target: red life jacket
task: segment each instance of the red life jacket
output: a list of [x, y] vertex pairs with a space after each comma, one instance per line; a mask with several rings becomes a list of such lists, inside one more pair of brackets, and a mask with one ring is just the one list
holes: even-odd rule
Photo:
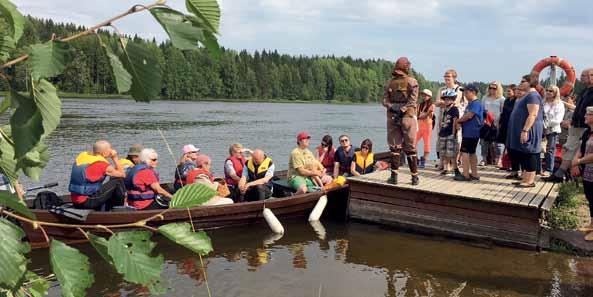
[[[235, 172], [238, 177], [241, 177], [246, 160], [243, 156], [239, 157], [231, 156], [225, 160], [225, 163], [230, 160], [232, 162]], [[236, 186], [238, 185], [238, 181], [236, 181], [230, 177], [226, 171], [226, 165], [225, 168], [225, 180], [227, 184], [227, 185]]]
[[203, 168], [198, 168], [191, 170], [187, 175], [187, 184], [193, 184], [198, 176], [203, 174], [208, 176], [211, 182], [214, 182], [214, 176], [207, 170]]
[[140, 183], [135, 178], [137, 174], [141, 171], [145, 170], [149, 170], [154, 173], [158, 180], [159, 176], [152, 168], [143, 163], [133, 166], [124, 180], [124, 183], [126, 187], [128, 196], [128, 201], [132, 203], [132, 201], [153, 200], [155, 197], [155, 193], [152, 188], [148, 185]]

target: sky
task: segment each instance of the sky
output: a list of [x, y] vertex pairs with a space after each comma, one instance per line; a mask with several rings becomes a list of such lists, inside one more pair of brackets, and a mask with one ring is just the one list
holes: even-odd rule
[[[220, 44], [229, 49], [252, 51], [266, 49], [276, 49], [281, 53], [296, 55], [329, 55], [393, 60], [405, 55], [411, 60], [413, 68], [432, 80], [442, 81], [444, 70], [451, 68], [457, 69], [461, 82], [499, 80], [505, 83], [516, 83], [542, 58], [553, 55], [567, 59], [577, 69], [577, 78], [583, 69], [593, 67], [593, 5], [583, 0], [366, 0], [219, 0], [222, 10]], [[93, 25], [122, 12], [135, 4], [151, 4], [150, 0], [76, 0], [12, 0], [23, 14], [89, 26]], [[148, 38], [166, 39], [166, 34], [147, 12], [125, 18], [115, 23], [120, 31]], [[184, 0], [168, 0], [166, 5], [185, 12]]]

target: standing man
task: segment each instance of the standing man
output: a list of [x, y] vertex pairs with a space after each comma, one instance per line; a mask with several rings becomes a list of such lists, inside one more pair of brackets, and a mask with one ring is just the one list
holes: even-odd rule
[[464, 115], [457, 121], [457, 129], [461, 128], [462, 134], [461, 150], [462, 156], [463, 173], [455, 175], [454, 179], [460, 181], [480, 180], [477, 169], [477, 158], [476, 151], [480, 135], [480, 130], [484, 121], [483, 115], [484, 109], [481, 103], [478, 99], [478, 89], [476, 85], [470, 84], [465, 87], [464, 95], [468, 102]]
[[418, 185], [419, 181], [417, 169], [417, 156], [415, 146], [417, 123], [415, 116], [416, 115], [418, 94], [418, 83], [413, 77], [409, 76], [411, 65], [410, 61], [405, 57], [401, 57], [396, 62], [392, 74], [393, 78], [386, 85], [382, 104], [387, 110], [387, 140], [391, 154], [391, 175], [387, 182], [393, 184], [398, 184], [397, 171], [400, 165], [400, 158], [402, 150], [407, 156], [408, 163], [412, 176], [412, 185]]
[[562, 163], [559, 169], [553, 175], [545, 180], [556, 182], [564, 182], [564, 177], [569, 174], [568, 170], [571, 165], [572, 160], [580, 144], [580, 139], [587, 126], [584, 122], [587, 106], [593, 106], [593, 68], [583, 70], [581, 77], [581, 82], [584, 84], [585, 88], [578, 96], [575, 109], [568, 130], [568, 135], [567, 140], [563, 147]]

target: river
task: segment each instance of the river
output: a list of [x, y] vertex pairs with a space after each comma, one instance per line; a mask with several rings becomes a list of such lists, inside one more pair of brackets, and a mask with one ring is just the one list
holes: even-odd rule
[[[593, 259], [544, 252], [540, 253], [489, 246], [478, 246], [441, 238], [418, 236], [361, 223], [322, 221], [324, 230], [316, 231], [303, 219], [283, 222], [287, 231], [283, 238], [274, 240], [265, 225], [246, 226], [208, 232], [213, 241], [214, 251], [204, 259], [212, 296], [558, 296], [593, 296]], [[289, 152], [295, 145], [295, 136], [300, 131], [308, 131], [313, 137], [312, 144], [317, 145], [324, 134], [331, 134], [335, 143], [340, 134], [349, 134], [356, 146], [365, 138], [371, 138], [377, 151], [386, 150], [384, 111], [379, 105], [347, 105], [156, 101], [149, 104], [133, 102], [129, 100], [70, 100], [63, 100], [63, 116], [61, 124], [48, 141], [52, 158], [39, 183], [24, 180], [28, 186], [55, 181], [61, 183], [54, 191], [65, 194], [72, 161], [80, 151], [89, 149], [96, 139], [108, 139], [123, 157], [130, 144], [138, 143], [155, 148], [159, 154], [159, 170], [162, 180], [171, 180], [174, 166], [183, 144], [193, 143], [212, 158], [214, 173], [220, 175], [230, 144], [238, 142], [249, 148], [262, 148], [274, 159], [279, 169], [286, 169]], [[205, 281], [198, 257], [189, 251], [158, 238], [157, 252], [166, 256], [165, 269], [162, 276], [165, 286], [170, 288], [164, 296], [207, 296]], [[81, 248], [90, 256], [96, 280], [87, 296], [149, 296], [144, 288], [125, 283], [88, 245]], [[33, 251], [32, 269], [39, 272], [49, 273], [47, 250]], [[174, 155], [170, 156], [157, 128], [163, 131]], [[59, 289], [54, 284], [49, 296], [59, 296]]]

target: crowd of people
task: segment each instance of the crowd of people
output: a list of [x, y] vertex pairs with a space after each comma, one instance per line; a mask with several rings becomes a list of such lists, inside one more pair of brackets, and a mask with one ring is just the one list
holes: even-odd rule
[[[576, 96], [572, 95], [562, 97], [560, 89], [553, 85], [545, 87], [541, 86], [537, 75], [524, 75], [518, 85], [509, 85], [505, 93], [502, 84], [496, 80], [490, 83], [486, 94], [480, 100], [478, 87], [473, 84], [462, 86], [457, 82], [457, 72], [451, 68], [444, 73], [445, 86], [439, 89], [433, 101], [432, 91], [426, 89], [419, 92], [418, 82], [410, 75], [411, 62], [406, 58], [396, 60], [391, 80], [386, 84], [383, 105], [387, 110], [387, 139], [391, 153], [391, 178], [387, 181], [397, 185], [398, 169], [402, 159], [402, 152], [406, 154], [412, 177], [412, 184], [416, 186], [419, 182], [417, 167], [424, 167], [431, 148], [431, 133], [434, 128], [438, 134], [436, 150], [442, 175], [453, 175], [456, 181], [479, 181], [479, 167], [491, 165], [510, 171], [506, 178], [515, 180], [514, 185], [521, 188], [535, 187], [536, 175], [540, 174], [545, 181], [563, 182], [581, 175], [592, 218], [593, 214], [593, 139], [592, 135], [593, 121], [593, 68], [585, 69], [579, 78], [585, 88]], [[418, 160], [416, 150], [419, 140], [423, 140], [423, 156]], [[555, 159], [557, 147], [562, 149], [561, 164], [555, 167]], [[476, 151], [479, 143], [481, 159], [479, 163]], [[593, 232], [586, 235], [585, 240], [593, 240]], [[593, 221], [585, 230], [593, 231]], [[419, 94], [423, 102], [417, 103]]]

